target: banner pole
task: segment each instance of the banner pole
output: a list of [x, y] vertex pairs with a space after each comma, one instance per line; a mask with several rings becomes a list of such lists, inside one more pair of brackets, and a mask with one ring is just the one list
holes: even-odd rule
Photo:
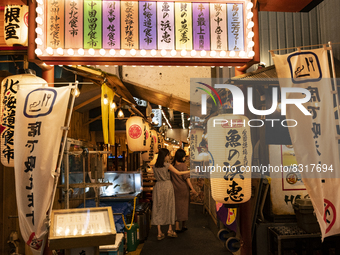
[[[335, 68], [333, 55], [332, 44], [331, 42], [328, 42], [330, 54], [331, 62], [332, 71], [333, 79], [333, 92], [335, 95], [337, 110], [338, 118], [339, 130], [340, 128], [340, 124], [339, 107], [339, 103], [338, 94], [336, 78]], [[338, 130], [336, 130], [336, 132], [339, 136], [338, 131]]]
[[[58, 160], [57, 164], [57, 168], [55, 173], [54, 176], [54, 184], [51, 202], [50, 207], [48, 211], [47, 219], [48, 229], [50, 225], [50, 217], [56, 192], [56, 188], [58, 183], [58, 181], [60, 174], [60, 168], [66, 143], [67, 136], [71, 119], [72, 114], [74, 105], [75, 97], [75, 93], [71, 93], [72, 97], [71, 101], [70, 110], [67, 119], [66, 125], [63, 127], [65, 132], [64, 133], [62, 142], [62, 146]], [[70, 82], [69, 84], [72, 90], [75, 92], [78, 86], [78, 81], [76, 81], [74, 86], [73, 88]], [[68, 195], [68, 190], [67, 192], [67, 197]]]

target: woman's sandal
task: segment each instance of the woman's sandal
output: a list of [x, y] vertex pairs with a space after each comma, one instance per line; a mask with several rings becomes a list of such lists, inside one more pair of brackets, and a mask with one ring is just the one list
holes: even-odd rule
[[157, 239], [160, 240], [164, 239], [165, 237], [166, 236], [162, 233], [161, 235], [157, 235]]
[[170, 237], [174, 237], [174, 238], [178, 237], [176, 233], [173, 231], [168, 231], [168, 236]]
[[189, 229], [186, 227], [182, 227], [181, 231], [183, 232]]

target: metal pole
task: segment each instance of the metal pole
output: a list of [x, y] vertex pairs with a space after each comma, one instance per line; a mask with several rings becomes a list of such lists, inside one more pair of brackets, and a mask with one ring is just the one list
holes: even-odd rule
[[[60, 153], [57, 164], [57, 168], [55, 173], [54, 186], [52, 195], [51, 200], [50, 208], [49, 209], [47, 219], [48, 219], [48, 223], [49, 225], [50, 216], [52, 211], [53, 203], [55, 197], [56, 189], [58, 182], [58, 181], [60, 174], [60, 168], [63, 156], [66, 143], [67, 136], [72, 114], [75, 98], [75, 93], [71, 93], [72, 97], [71, 102], [69, 114], [68, 114], [66, 126], [64, 128], [65, 130], [62, 143], [62, 147]], [[77, 89], [78, 85], [78, 81], [76, 81], [74, 86], [72, 89], [72, 84], [70, 83], [71, 90], [75, 91]], [[68, 187], [67, 189], [67, 193], [66, 195], [68, 199]]]

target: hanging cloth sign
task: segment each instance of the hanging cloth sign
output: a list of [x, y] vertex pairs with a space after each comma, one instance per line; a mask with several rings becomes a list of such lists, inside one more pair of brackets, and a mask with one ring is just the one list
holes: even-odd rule
[[104, 0], [103, 3], [103, 48], [112, 49], [120, 49], [120, 1], [112, 1]]
[[83, 48], [83, 44], [82, 46], [83, 40], [83, 0], [72, 0], [70, 1], [66, 1], [65, 4], [65, 48]]
[[142, 49], [149, 50], [158, 48], [157, 47], [157, 38], [156, 9], [156, 2], [144, 2], [140, 1], [139, 4], [139, 29], [140, 33], [139, 40], [139, 48]]
[[17, 102], [16, 97], [18, 85], [23, 84], [41, 84], [39, 85], [22, 85], [30, 88], [36, 88], [42, 86], [43, 84], [47, 84], [45, 80], [41, 78], [31, 74], [24, 74], [22, 75], [16, 75], [7, 77], [2, 81], [1, 86], [1, 125], [0, 129], [1, 137], [1, 162], [4, 166], [9, 167], [14, 167], [14, 129], [15, 125], [16, 103]]
[[21, 234], [26, 243], [31, 247], [33, 254], [42, 254], [43, 250], [42, 243], [45, 235], [48, 231], [46, 221], [46, 215], [51, 203], [52, 194], [54, 185], [54, 173], [56, 168], [62, 134], [71, 88], [69, 87], [56, 88], [46, 87], [34, 89], [27, 89], [21, 86], [17, 94], [17, 100], [16, 123], [14, 135], [14, 151], [16, 156], [14, 162], [15, 173], [16, 195], [18, 209], [19, 223]]
[[28, 46], [28, 6], [24, 5], [6, 5], [4, 13], [4, 37], [6, 44], [10, 46], [17, 45]]
[[246, 167], [251, 165], [252, 151], [250, 127], [243, 123], [248, 123], [248, 118], [244, 116], [240, 116], [231, 114], [223, 114], [210, 118], [207, 125], [208, 137], [208, 142], [209, 152], [211, 153], [213, 165], [210, 167], [211, 189], [213, 199], [217, 202], [228, 204], [237, 204], [247, 202], [251, 196], [251, 171], [246, 171]]
[[102, 1], [84, 0], [84, 48], [87, 49], [91, 48], [96, 49], [101, 49], [102, 47]]
[[211, 35], [211, 50], [227, 50], [227, 25], [226, 4], [217, 4], [211, 3], [210, 6], [210, 13]]
[[[322, 238], [340, 233], [340, 221], [336, 220], [340, 209], [340, 202], [336, 195], [340, 190], [340, 180], [337, 171], [340, 168], [339, 163], [338, 144], [333, 104], [332, 87], [328, 63], [327, 49], [320, 49], [308, 50], [300, 51], [284, 55], [275, 55], [273, 58], [278, 76], [281, 89], [286, 88], [303, 88], [308, 90], [311, 95], [311, 99], [302, 106], [308, 109], [310, 115], [306, 115], [294, 105], [287, 105], [286, 110], [286, 118], [295, 120], [298, 124], [295, 127], [289, 126], [289, 131], [298, 164], [306, 167], [297, 169], [301, 172], [303, 182], [311, 199], [321, 230]], [[298, 93], [289, 93], [286, 100], [291, 100], [299, 95], [304, 99], [305, 95]], [[315, 169], [311, 170], [314, 164]]]
[[121, 43], [122, 41], [121, 48], [124, 49], [138, 49], [138, 2], [136, 1], [121, 1]]
[[101, 104], [102, 124], [103, 136], [104, 140], [104, 144], [109, 144], [114, 145], [115, 143], [115, 112], [113, 106], [113, 101], [115, 93], [114, 94], [113, 90], [104, 83], [101, 88]]
[[229, 51], [240, 51], [244, 50], [244, 41], [243, 20], [243, 4], [227, 4], [228, 29], [228, 47]]
[[157, 26], [158, 32], [157, 30], [158, 49], [172, 50], [173, 49], [175, 44], [174, 25], [175, 18], [174, 17], [174, 3], [172, 2], [157, 2]]
[[175, 31], [176, 43], [176, 50], [192, 50], [193, 38], [192, 33], [193, 35], [192, 26], [192, 4], [190, 3], [182, 3], [176, 2], [175, 5], [175, 27], [176, 33]]
[[65, 29], [64, 22], [64, 0], [48, 0], [46, 5], [47, 11], [47, 15], [48, 19], [47, 20], [46, 43], [46, 47], [57, 48], [64, 48], [64, 27]]
[[193, 3], [193, 28], [194, 50], [210, 50], [210, 29], [209, 8], [209, 3]]

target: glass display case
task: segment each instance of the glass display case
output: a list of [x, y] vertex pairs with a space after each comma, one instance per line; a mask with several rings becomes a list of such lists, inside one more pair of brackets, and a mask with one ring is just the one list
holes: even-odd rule
[[116, 230], [111, 207], [101, 207], [99, 208], [91, 208], [71, 209], [53, 210], [51, 216], [51, 224], [49, 234], [49, 245], [50, 249], [68, 249], [80, 247], [88, 247], [93, 246], [106, 245], [115, 243]]
[[106, 183], [112, 183], [112, 185], [105, 186], [100, 188], [100, 198], [103, 199], [120, 199], [118, 198], [132, 199], [136, 196], [140, 194], [142, 190], [142, 176], [141, 172], [105, 172], [103, 182]]

